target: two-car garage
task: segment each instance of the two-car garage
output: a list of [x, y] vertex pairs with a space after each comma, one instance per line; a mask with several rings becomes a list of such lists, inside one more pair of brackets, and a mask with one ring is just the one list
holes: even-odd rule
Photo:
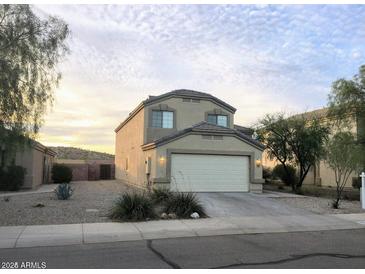
[[250, 174], [249, 169], [249, 157], [247, 156], [199, 154], [179, 154], [171, 154], [171, 189], [176, 191], [191, 192], [248, 192], [250, 180], [249, 179]]

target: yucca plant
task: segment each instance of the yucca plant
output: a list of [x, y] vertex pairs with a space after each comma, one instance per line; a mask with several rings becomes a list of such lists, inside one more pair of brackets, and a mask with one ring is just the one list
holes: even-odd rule
[[194, 193], [185, 193], [175, 192], [177, 193], [172, 193], [171, 197], [167, 200], [166, 201], [164, 207], [164, 212], [169, 213], [175, 213], [178, 218], [190, 218], [191, 213], [197, 212], [200, 216], [201, 217], [205, 217], [207, 216], [205, 212], [204, 208], [200, 203]]
[[64, 183], [59, 185], [58, 186], [55, 191], [56, 195], [59, 200], [67, 200], [71, 197], [73, 193], [73, 189], [71, 187], [68, 183]]
[[122, 197], [116, 200], [111, 210], [109, 215], [111, 219], [127, 221], [143, 221], [157, 217], [154, 212], [153, 204], [149, 196], [145, 194], [133, 193], [124, 193]]
[[168, 188], [155, 188], [157, 189], [153, 189], [152, 193], [150, 194], [152, 201], [155, 205], [160, 205], [166, 202], [173, 194]]

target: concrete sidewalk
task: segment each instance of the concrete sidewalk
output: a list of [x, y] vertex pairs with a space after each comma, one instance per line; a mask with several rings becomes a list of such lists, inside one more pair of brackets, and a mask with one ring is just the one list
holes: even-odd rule
[[32, 194], [49, 193], [54, 192], [58, 185], [59, 184], [42, 184], [40, 187], [34, 190], [29, 190], [11, 191], [4, 191], [0, 192], [0, 197], [7, 197], [21, 195]]
[[194, 220], [179, 220], [155, 221], [132, 223], [95, 223], [52, 225], [20, 226], [16, 226], [0, 227], [0, 248], [9, 248], [64, 245], [98, 243], [152, 239], [184, 237], [241, 234], [284, 232], [313, 231], [326, 230], [353, 229], [365, 228], [365, 213], [360, 214], [306, 215], [279, 216], [241, 217], [210, 218]]

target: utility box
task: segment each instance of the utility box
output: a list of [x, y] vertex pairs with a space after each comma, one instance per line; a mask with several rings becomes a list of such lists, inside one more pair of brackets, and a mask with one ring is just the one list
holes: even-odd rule
[[148, 176], [151, 172], [151, 157], [147, 157], [145, 161], [145, 172]]

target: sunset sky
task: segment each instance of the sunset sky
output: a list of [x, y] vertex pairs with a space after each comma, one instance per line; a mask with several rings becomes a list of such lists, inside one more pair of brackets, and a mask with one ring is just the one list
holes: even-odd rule
[[237, 108], [235, 123], [247, 126], [255, 124], [265, 113], [285, 110], [293, 113], [316, 109], [325, 106], [331, 83], [339, 77], [351, 77], [365, 61], [365, 6], [329, 5], [305, 6], [289, 5], [260, 6], [248, 5], [158, 5], [114, 6], [62, 5], [50, 6], [38, 5], [33, 7], [37, 13], [57, 15], [68, 23], [72, 33], [68, 42], [71, 53], [60, 66], [63, 76], [60, 86], [55, 93], [55, 105], [47, 116], [39, 140], [46, 145], [64, 145], [114, 153], [114, 129], [138, 103], [149, 95], [156, 95], [180, 88], [191, 89], [210, 93]]

